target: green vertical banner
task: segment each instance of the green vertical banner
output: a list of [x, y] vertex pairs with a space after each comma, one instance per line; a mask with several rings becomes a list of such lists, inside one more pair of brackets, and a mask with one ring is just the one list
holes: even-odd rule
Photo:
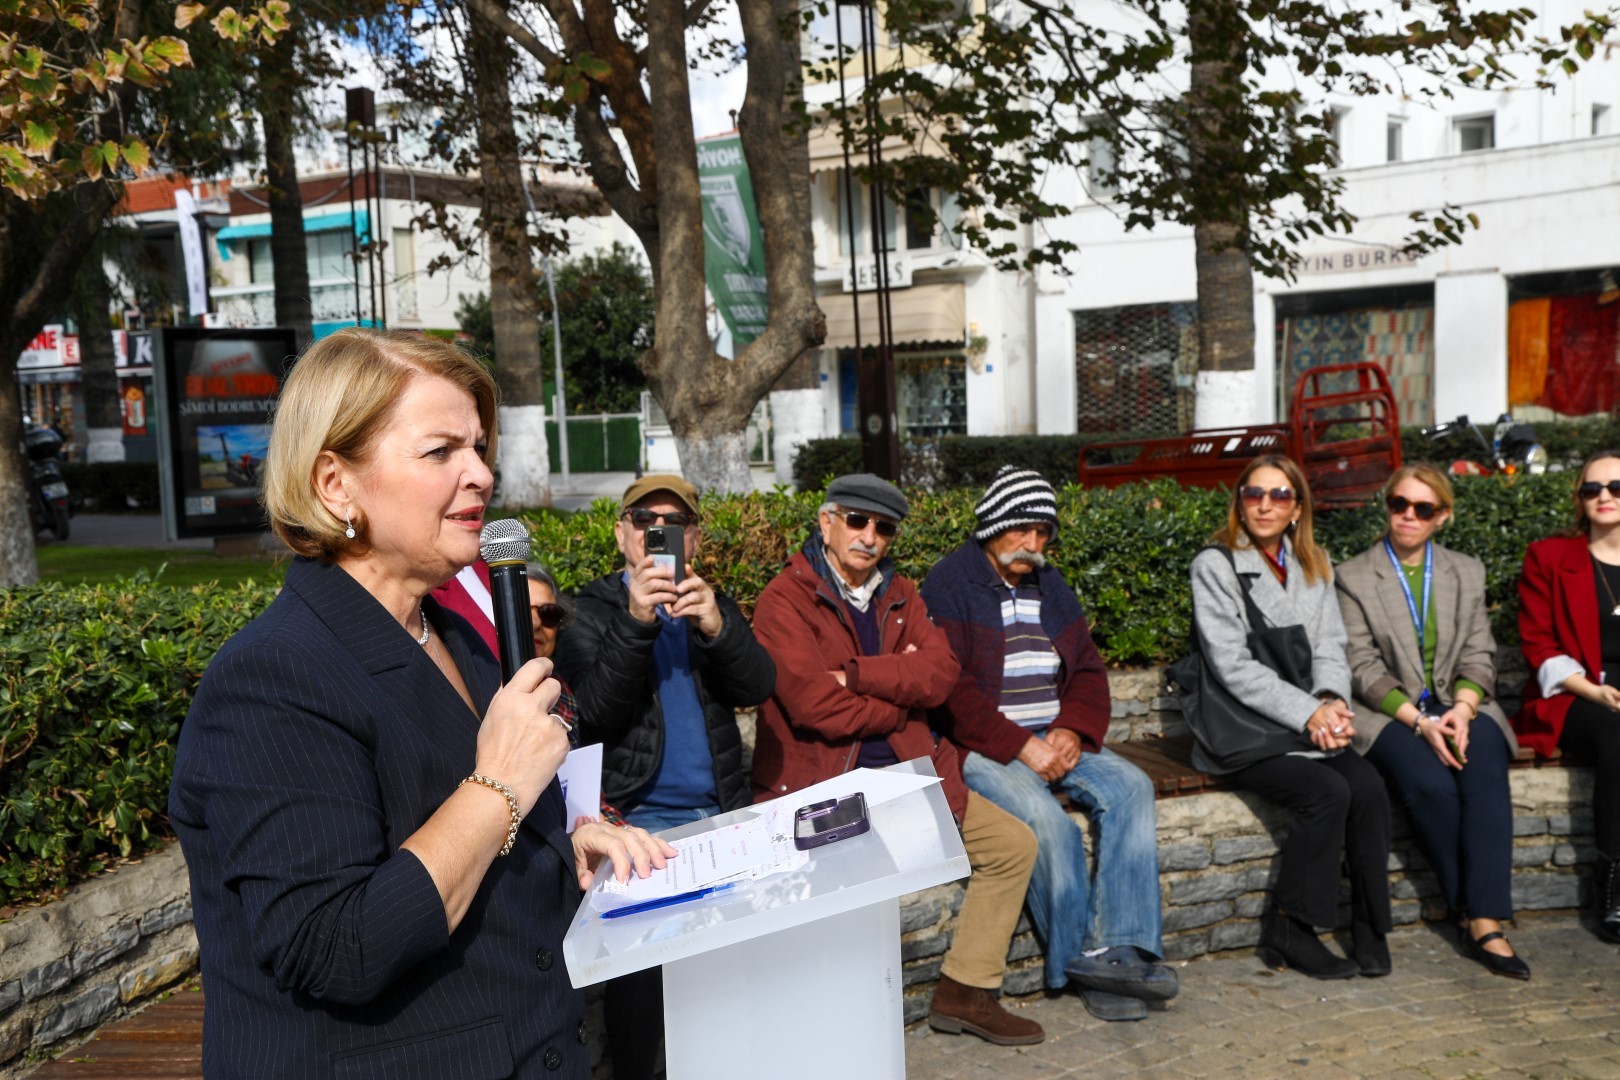
[[733, 338], [734, 355], [765, 331], [768, 312], [764, 243], [748, 169], [738, 135], [729, 135], [699, 141], [697, 150], [705, 243], [705, 281]]

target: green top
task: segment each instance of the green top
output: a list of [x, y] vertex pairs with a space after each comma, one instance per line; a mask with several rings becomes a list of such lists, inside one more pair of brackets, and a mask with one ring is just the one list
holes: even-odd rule
[[[1432, 616], [1432, 597], [1425, 613], [1422, 652], [1425, 687], [1433, 691], [1433, 673], [1437, 644], [1436, 620]], [[1393, 718], [1400, 707], [1413, 699], [1404, 689], [1397, 688], [1390, 691], [1380, 704], [1380, 711]], [[1406, 578], [1413, 597], [1421, 599], [1423, 583], [1423, 565], [1410, 566], [1402, 564], [1401, 568]], [[1470, 680], [1459, 678], [1454, 681], [1453, 694], [1462, 689], [1472, 689], [1482, 700], [1485, 696], [1483, 688]]]

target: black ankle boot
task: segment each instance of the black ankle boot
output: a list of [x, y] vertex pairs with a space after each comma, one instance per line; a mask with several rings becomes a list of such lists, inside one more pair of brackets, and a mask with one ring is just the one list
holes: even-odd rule
[[1598, 922], [1598, 935], [1607, 942], [1620, 944], [1620, 860], [1600, 858], [1598, 877], [1594, 883]]
[[1357, 962], [1337, 956], [1324, 945], [1311, 927], [1274, 907], [1265, 916], [1262, 923], [1259, 951], [1262, 962], [1275, 969], [1288, 967], [1308, 976], [1320, 979], [1340, 979], [1355, 976], [1361, 969]]
[[1392, 963], [1385, 935], [1376, 931], [1371, 924], [1357, 919], [1352, 925], [1352, 956], [1362, 976], [1375, 977], [1389, 975], [1392, 969]]

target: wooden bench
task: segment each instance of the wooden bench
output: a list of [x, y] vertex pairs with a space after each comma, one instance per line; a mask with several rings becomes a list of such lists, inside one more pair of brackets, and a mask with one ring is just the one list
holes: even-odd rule
[[[1139, 738], [1131, 741], [1108, 744], [1108, 748], [1141, 769], [1153, 782], [1157, 798], [1161, 799], [1210, 791], [1234, 790], [1233, 785], [1223, 777], [1209, 775], [1198, 770], [1192, 763], [1193, 740], [1191, 736], [1167, 736], [1159, 735]], [[1513, 769], [1560, 767], [1580, 763], [1566, 761], [1560, 750], [1546, 758], [1538, 757], [1529, 747], [1520, 747], [1516, 758], [1509, 766]]]

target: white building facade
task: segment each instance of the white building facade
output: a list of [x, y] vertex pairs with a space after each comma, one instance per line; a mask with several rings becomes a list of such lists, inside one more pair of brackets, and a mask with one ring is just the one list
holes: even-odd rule
[[[1464, 413], [1483, 421], [1509, 409], [1535, 420], [1620, 407], [1620, 364], [1616, 363], [1620, 248], [1620, 45], [1609, 45], [1552, 90], [1460, 91], [1452, 98], [1330, 96], [1346, 207], [1360, 219], [1353, 234], [1314, 238], [1299, 249], [1294, 282], [1255, 277], [1256, 369], [1201, 423], [1244, 424], [1281, 419], [1300, 370], [1326, 363], [1376, 359], [1391, 373], [1404, 424], [1428, 424]], [[1049, 235], [1078, 245], [1063, 274], [1002, 272], [952, 245], [948, 231], [915, 249], [902, 221], [893, 246], [907, 264], [894, 294], [902, 430], [911, 433], [1127, 435], [1189, 429], [1199, 415], [1194, 240], [1190, 229], [1173, 226], [1127, 232], [1105, 189], [1082, 172], [1050, 176], [1042, 197], [1072, 207], [1072, 215], [1042, 225]], [[838, 312], [847, 311], [848, 220], [841, 216], [837, 164], [823, 153], [814, 181], [818, 282], [831, 332], [823, 360], [825, 433], [852, 432], [852, 389]], [[1480, 219], [1461, 243], [1413, 259], [1398, 251], [1416, 213], [1430, 219], [1449, 204]], [[907, 392], [934, 406], [942, 399], [907, 353], [951, 356], [945, 424], [907, 422]], [[1584, 16], [1578, 2], [1542, 0], [1536, 31], [1556, 38], [1558, 27]], [[1119, 7], [1092, 2], [1075, 16], [1081, 21], [1119, 22]], [[1186, 88], [1186, 72], [1160, 72], [1171, 91]], [[917, 326], [903, 320], [900, 311], [928, 313]]]

